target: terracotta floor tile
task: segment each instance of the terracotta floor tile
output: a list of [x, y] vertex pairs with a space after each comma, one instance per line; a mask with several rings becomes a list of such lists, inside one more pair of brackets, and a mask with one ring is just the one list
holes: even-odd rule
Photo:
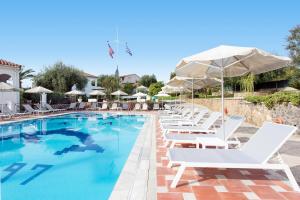
[[202, 199], [217, 200], [221, 200], [221, 199], [217, 192], [214, 188], [215, 187], [207, 186], [193, 186], [192, 189], [194, 192], [197, 199]]
[[184, 196], [180, 193], [158, 193], [157, 196], [157, 200], [184, 200], [183, 197]]
[[235, 179], [228, 179], [222, 180], [224, 179], [220, 180], [219, 179], [220, 184], [227, 188], [228, 191], [231, 192], [249, 192], [252, 191], [239, 180]]
[[242, 193], [238, 193], [224, 192], [219, 192], [218, 194], [221, 198], [223, 200], [248, 200], [246, 196]]
[[161, 167], [157, 167], [157, 175], [172, 175], [176, 174], [176, 171], [171, 168]]
[[161, 175], [157, 175], [157, 186], [165, 186], [166, 184], [165, 176]]
[[189, 186], [189, 182], [185, 181], [179, 181], [179, 182], [176, 188], [170, 188], [171, 182], [173, 181], [167, 181], [168, 189], [169, 192], [177, 192], [184, 193], [182, 192], [191, 193], [192, 191], [192, 189], [190, 185]]
[[254, 192], [258, 195], [257, 196], [263, 199], [270, 199], [274, 200], [279, 199], [286, 199], [283, 196], [276, 192], [271, 188], [268, 186], [249, 186], [253, 192]]
[[286, 198], [289, 200], [299, 200], [300, 198], [300, 193], [292, 192], [282, 192], [281, 194]]

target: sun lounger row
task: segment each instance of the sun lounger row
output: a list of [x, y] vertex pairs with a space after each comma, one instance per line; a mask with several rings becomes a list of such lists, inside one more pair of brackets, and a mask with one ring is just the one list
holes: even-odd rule
[[[221, 113], [215, 112], [210, 112], [206, 109], [190, 110], [192, 109], [187, 107], [179, 108], [179, 107], [170, 112], [161, 112], [160, 123], [166, 147], [169, 147], [167, 154], [169, 161], [169, 167], [175, 165], [179, 165], [178, 171], [171, 184], [171, 188], [175, 188], [180, 180], [186, 168], [191, 167], [214, 168], [230, 168], [263, 169], [268, 169], [283, 170], [286, 174], [294, 190], [299, 191], [299, 187], [289, 167], [280, 159], [276, 164], [271, 158], [277, 153], [280, 148], [297, 129], [297, 127], [269, 122], [265, 122], [261, 128], [252, 136], [248, 142], [242, 145], [237, 137], [233, 137], [234, 132], [238, 129], [245, 119], [240, 116], [231, 116], [227, 117], [223, 125], [218, 123]], [[175, 146], [178, 144], [191, 144], [197, 148], [182, 148]], [[212, 148], [207, 149], [207, 147], [216, 147]]]

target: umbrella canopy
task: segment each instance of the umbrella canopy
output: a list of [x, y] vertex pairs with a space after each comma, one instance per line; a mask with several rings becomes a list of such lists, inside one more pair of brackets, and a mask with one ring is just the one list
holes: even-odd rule
[[182, 87], [186, 89], [201, 89], [208, 86], [212, 87], [217, 85], [220, 84], [221, 80], [214, 78], [199, 78], [195, 79], [184, 77], [175, 76], [166, 84], [173, 87]]
[[156, 95], [154, 96], [159, 97], [169, 97], [171, 95], [167, 95], [169, 94], [163, 92], [162, 90], [161, 92], [160, 92]]
[[137, 97], [146, 97], [147, 95], [147, 94], [140, 92], [137, 93], [132, 96]]
[[13, 86], [9, 84], [4, 82], [0, 82], [0, 91], [3, 92], [18, 91], [19, 91], [19, 89], [14, 87], [15, 86]]
[[25, 91], [25, 93], [40, 93], [38, 94], [45, 93], [52, 93], [54, 92], [41, 86], [36, 86], [38, 87], [34, 87]]
[[148, 90], [148, 88], [142, 85], [140, 86], [139, 86], [135, 89], [140, 90]]
[[74, 90], [64, 93], [67, 95], [73, 96], [80, 95], [84, 95], [85, 93], [79, 90]]
[[230, 77], [240, 76], [250, 72], [254, 74], [258, 74], [270, 71], [281, 68], [286, 65], [291, 61], [289, 57], [276, 56], [264, 51], [257, 48], [252, 47], [248, 47], [228, 46], [222, 45], [215, 48], [184, 58], [177, 64], [176, 69], [176, 75], [186, 77], [200, 77], [200, 78], [209, 76], [210, 77], [220, 77], [223, 70], [223, 76]]
[[120, 90], [118, 90], [112, 93], [111, 94], [111, 95], [118, 96], [124, 96], [128, 95], [128, 94]]
[[105, 94], [105, 93], [99, 90], [95, 90], [91, 92], [90, 91], [89, 95], [100, 96], [104, 96]]

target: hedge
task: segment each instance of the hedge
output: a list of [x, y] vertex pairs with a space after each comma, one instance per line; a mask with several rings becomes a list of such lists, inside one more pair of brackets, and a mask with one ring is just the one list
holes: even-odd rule
[[245, 97], [245, 100], [252, 103], [257, 104], [263, 104], [269, 109], [273, 108], [275, 105], [285, 103], [290, 103], [295, 106], [299, 106], [300, 104], [300, 93], [298, 92], [277, 92], [275, 93], [270, 95], [262, 96], [249, 96]]

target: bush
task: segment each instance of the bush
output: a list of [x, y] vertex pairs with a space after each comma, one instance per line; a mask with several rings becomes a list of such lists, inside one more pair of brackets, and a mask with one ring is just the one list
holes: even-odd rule
[[245, 97], [245, 100], [252, 103], [257, 104], [263, 104], [269, 109], [273, 108], [274, 106], [278, 104], [289, 103], [289, 101], [292, 105], [297, 106], [299, 106], [300, 104], [300, 93], [284, 92], [278, 92], [273, 94], [264, 96], [249, 96]]

